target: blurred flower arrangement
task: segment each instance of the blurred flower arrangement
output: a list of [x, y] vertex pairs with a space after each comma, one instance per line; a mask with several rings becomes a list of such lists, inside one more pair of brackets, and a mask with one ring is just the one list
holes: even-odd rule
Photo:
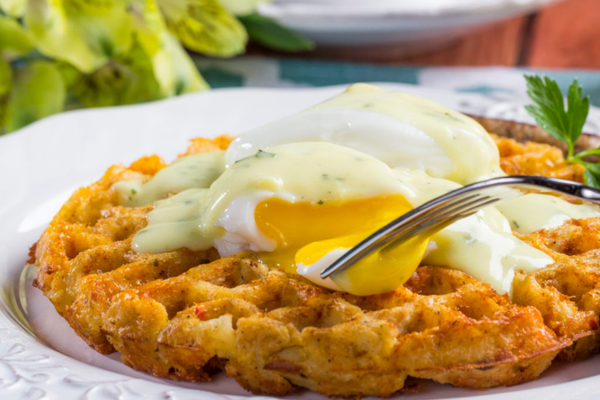
[[16, 130], [38, 119], [70, 108], [118, 105], [149, 101], [201, 90], [209, 89], [185, 49], [214, 57], [231, 57], [244, 52], [249, 38], [264, 46], [285, 51], [300, 51], [312, 48], [311, 42], [278, 25], [273, 21], [254, 13], [257, 4], [264, 0], [0, 0], [0, 134]]

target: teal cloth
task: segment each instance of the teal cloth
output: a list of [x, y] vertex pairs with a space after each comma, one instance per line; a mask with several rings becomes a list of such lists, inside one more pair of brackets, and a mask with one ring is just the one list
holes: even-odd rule
[[[452, 79], [452, 69], [447, 68], [392, 66], [342, 62], [319, 61], [296, 59], [272, 59], [254, 58], [254, 62], [275, 65], [277, 68], [271, 68], [277, 76], [270, 76], [265, 81], [265, 86], [278, 86], [277, 82], [286, 83], [280, 86], [322, 86], [360, 82], [390, 82], [412, 84], [422, 84], [420, 77], [424, 71], [443, 74]], [[235, 87], [246, 86], [247, 77], [244, 71], [245, 58], [224, 61], [205, 61], [197, 62], [200, 70], [212, 88]], [[565, 93], [572, 81], [577, 78], [594, 105], [600, 106], [600, 71], [572, 70], [545, 70], [517, 69], [518, 73], [539, 74], [545, 74], [557, 81]], [[514, 84], [512, 89], [504, 86], [503, 82], [496, 81], [473, 85], [461, 86], [459, 81], [454, 89], [459, 92], [489, 93], [494, 92], [514, 92]], [[506, 68], [506, 72], [513, 71], [507, 79], [514, 79], [514, 69]], [[255, 81], [253, 86], [264, 86]], [[456, 71], [466, 70], [463, 68], [456, 68]], [[477, 70], [467, 69], [475, 74]], [[486, 71], [482, 67], [479, 71]]]

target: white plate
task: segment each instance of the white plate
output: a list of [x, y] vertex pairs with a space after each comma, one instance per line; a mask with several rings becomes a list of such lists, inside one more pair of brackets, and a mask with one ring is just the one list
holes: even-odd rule
[[557, 0], [367, 0], [275, 0], [274, 2], [261, 4], [258, 9], [261, 14], [272, 18], [312, 39], [320, 45], [337, 46], [356, 46], [402, 44], [430, 41], [441, 38], [448, 40], [476, 26], [531, 12]]
[[[212, 137], [225, 132], [235, 134], [300, 110], [341, 92], [342, 86], [316, 89], [233, 89], [217, 90], [144, 105], [69, 112], [40, 121], [16, 133], [0, 138], [0, 291], [4, 297], [0, 302], [0, 399], [58, 400], [67, 399], [111, 400], [148, 399], [226, 399], [251, 397], [232, 380], [221, 375], [212, 383], [184, 383], [158, 379], [125, 367], [117, 355], [103, 356], [90, 349], [72, 331], [38, 290], [31, 287], [33, 267], [22, 274], [29, 246], [37, 240], [46, 225], [75, 188], [97, 180], [109, 165], [121, 162], [128, 163], [146, 154], [158, 153], [170, 161], [186, 148], [188, 139], [199, 136]], [[530, 400], [534, 398], [591, 400], [600, 394], [600, 356], [570, 364], [556, 363], [537, 380], [517, 387], [475, 391], [429, 383], [421, 394], [400, 397], [404, 399], [448, 399], [452, 398]], [[388, 88], [422, 95], [454, 108], [490, 116], [501, 115], [522, 120], [521, 105], [510, 101], [470, 94], [457, 94], [398, 84], [383, 84]], [[310, 392], [301, 392], [288, 398], [312, 400], [326, 398]], [[600, 111], [593, 109], [589, 128], [596, 131], [600, 125]]]

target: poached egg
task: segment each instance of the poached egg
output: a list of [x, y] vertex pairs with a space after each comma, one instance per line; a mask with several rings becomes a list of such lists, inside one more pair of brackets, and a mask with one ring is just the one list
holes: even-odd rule
[[482, 126], [469, 117], [429, 100], [403, 93], [389, 92], [369, 84], [355, 84], [338, 96], [297, 114], [252, 130], [234, 139], [226, 153], [226, 164], [231, 165], [236, 161], [278, 144], [315, 141], [332, 143], [351, 148], [370, 155], [382, 161], [392, 168], [420, 169], [433, 177], [451, 180], [463, 185], [503, 175], [499, 165], [499, 153], [492, 139]]
[[[507, 201], [506, 210], [490, 207], [451, 225], [431, 237], [416, 237], [409, 242], [371, 255], [330, 279], [320, 279], [320, 272], [356, 244], [382, 226], [417, 206], [466, 184], [502, 175], [497, 148], [485, 130], [474, 120], [430, 101], [409, 95], [384, 91], [370, 85], [356, 84], [339, 96], [298, 114], [250, 131], [236, 139], [225, 153], [212, 153], [185, 157], [161, 171], [145, 185], [134, 181], [115, 184], [124, 205], [142, 205], [162, 198], [148, 215], [149, 225], [135, 236], [133, 245], [137, 252], [163, 252], [185, 247], [197, 251], [215, 247], [222, 256], [253, 249], [267, 265], [304, 276], [318, 285], [359, 295], [368, 295], [390, 291], [403, 284], [421, 263], [459, 269], [490, 285], [501, 294], [510, 292], [515, 270], [532, 272], [554, 262], [549, 256], [523, 242], [512, 234], [511, 224], [528, 217], [526, 211], [516, 214]], [[600, 215], [597, 207], [563, 206], [565, 202], [552, 196], [539, 195], [535, 209], [544, 209], [526, 228], [536, 230], [575, 216], [579, 218]], [[167, 193], [178, 193], [165, 199]]]

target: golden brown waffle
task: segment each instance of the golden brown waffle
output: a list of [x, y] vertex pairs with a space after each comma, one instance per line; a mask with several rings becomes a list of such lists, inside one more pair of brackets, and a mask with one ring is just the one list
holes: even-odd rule
[[[163, 254], [137, 254], [131, 248], [131, 240], [134, 234], [147, 225], [146, 215], [153, 207], [127, 208], [119, 206], [116, 192], [110, 188], [117, 181], [139, 179], [145, 182], [166, 165], [158, 156], [140, 158], [128, 168], [121, 165], [111, 167], [99, 181], [89, 186], [77, 190], [54, 218], [38, 242], [30, 251], [30, 262], [40, 267], [33, 285], [41, 289], [71, 326], [91, 347], [103, 354], [114, 353], [114, 348], [100, 331], [103, 314], [109, 306], [112, 296], [126, 289], [159, 279], [164, 279], [181, 274], [193, 266], [219, 258], [216, 251], [193, 252], [185, 249]], [[208, 151], [213, 150], [213, 141], [206, 141]], [[227, 147], [230, 142], [225, 139], [223, 146]], [[193, 144], [203, 143], [200, 139]]]
[[[515, 281], [515, 305], [482, 283], [461, 272], [437, 267], [420, 267], [405, 286], [384, 295], [360, 297], [332, 292], [318, 287], [299, 277], [269, 268], [248, 252], [220, 260], [215, 251], [193, 252], [185, 249], [161, 254], [136, 254], [131, 248], [132, 236], [146, 225], [146, 213], [153, 207], [127, 208], [119, 206], [112, 185], [119, 180], [148, 179], [166, 165], [157, 156], [141, 159], [129, 167], [113, 166], [98, 183], [78, 190], [59, 212], [33, 249], [30, 262], [39, 266], [35, 283], [53, 303], [58, 311], [88, 344], [103, 354], [120, 351], [126, 364], [158, 376], [184, 380], [209, 380], [212, 374], [223, 369], [252, 393], [282, 395], [302, 386], [333, 397], [388, 396], [402, 389], [408, 375], [471, 388], [512, 385], [538, 377], [562, 349], [565, 358], [596, 353], [599, 306], [596, 300], [597, 262], [594, 255], [600, 241], [596, 220], [573, 221], [556, 230], [535, 232], [522, 238], [554, 256], [558, 263], [530, 275], [520, 274]], [[562, 177], [573, 172], [551, 148], [528, 147], [496, 138], [505, 162], [542, 165], [550, 154], [555, 162], [550, 173]], [[227, 148], [231, 138], [223, 137], [216, 140], [196, 139], [186, 154]], [[510, 146], [509, 154], [501, 149]]]
[[537, 377], [565, 345], [544, 324], [537, 310], [510, 304], [506, 298], [499, 296], [488, 286], [458, 271], [423, 266], [406, 286], [392, 293], [364, 298], [329, 292], [261, 264], [249, 252], [196, 267], [177, 277], [150, 283], [115, 296], [105, 316], [103, 330], [128, 365], [158, 376], [189, 380], [206, 380], [215, 366], [221, 366], [246, 389], [258, 394], [284, 395], [292, 391], [295, 384], [327, 395], [348, 397], [370, 395], [387, 396], [401, 389], [407, 376], [421, 377], [468, 387], [482, 388], [499, 385], [511, 385]]
[[572, 220], [555, 229], [538, 231], [528, 235], [520, 235], [521, 239], [547, 253], [557, 262], [550, 266], [531, 274], [517, 274], [513, 284], [514, 292], [513, 301], [519, 304], [534, 306], [540, 311], [546, 324], [560, 337], [569, 337], [576, 343], [561, 353], [561, 358], [569, 360], [597, 353], [600, 349], [600, 337], [597, 333], [588, 337], [590, 331], [594, 332], [598, 331], [598, 317], [600, 313], [600, 219], [594, 218], [585, 220]]
[[529, 142], [522, 144], [512, 139], [500, 137], [492, 134], [491, 135], [499, 149], [501, 159], [500, 164], [504, 172], [509, 175], [536, 175], [571, 180], [579, 182], [583, 182], [583, 173], [586, 168], [579, 164], [566, 164], [562, 151], [556, 147], [541, 143]]

